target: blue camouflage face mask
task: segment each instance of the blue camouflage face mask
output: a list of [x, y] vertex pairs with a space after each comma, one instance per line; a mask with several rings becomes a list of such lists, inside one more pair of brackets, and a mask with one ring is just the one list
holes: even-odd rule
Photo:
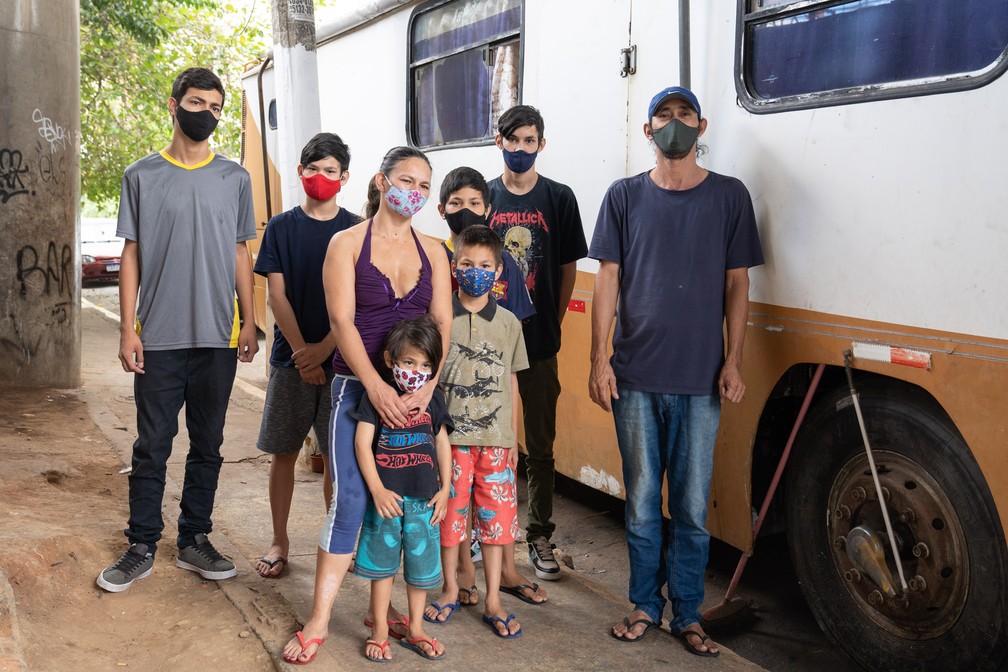
[[473, 267], [466, 269], [455, 268], [455, 277], [461, 291], [471, 297], [477, 298], [482, 296], [489, 292], [493, 286], [496, 276], [495, 270], [487, 270]]

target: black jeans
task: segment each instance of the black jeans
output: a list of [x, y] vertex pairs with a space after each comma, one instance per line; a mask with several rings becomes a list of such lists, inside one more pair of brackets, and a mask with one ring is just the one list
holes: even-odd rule
[[154, 551], [164, 526], [161, 510], [166, 477], [166, 467], [178, 429], [178, 415], [184, 403], [186, 410], [185, 419], [190, 441], [178, 522], [178, 544], [180, 548], [193, 545], [196, 533], [209, 534], [212, 529], [211, 516], [222, 458], [220, 453], [227, 407], [236, 372], [237, 350], [223, 347], [144, 352], [144, 374], [135, 374], [134, 393], [137, 410], [137, 439], [134, 444], [129, 485], [130, 516], [126, 535], [132, 543], [145, 543]]
[[556, 415], [557, 401], [561, 390], [558, 377], [557, 356], [530, 362], [530, 368], [517, 373], [519, 392], [522, 400], [526, 452], [526, 472], [528, 484], [528, 505], [527, 538], [543, 537], [550, 540], [556, 524], [551, 520], [555, 474], [555, 463], [553, 449], [556, 432]]

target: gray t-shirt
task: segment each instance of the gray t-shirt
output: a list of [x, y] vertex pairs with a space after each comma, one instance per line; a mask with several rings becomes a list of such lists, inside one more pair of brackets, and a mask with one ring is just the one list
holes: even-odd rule
[[726, 270], [752, 267], [764, 263], [750, 194], [738, 179], [712, 172], [696, 187], [679, 191], [662, 189], [645, 172], [613, 183], [602, 202], [589, 254], [592, 259], [620, 262], [622, 274], [612, 363], [618, 386], [642, 392], [700, 395], [716, 394], [716, 385], [723, 359], [724, 286]]
[[140, 278], [137, 318], [141, 340], [145, 349], [155, 351], [206, 347], [225, 348], [237, 346], [237, 323], [235, 307], [235, 274], [236, 244], [256, 237], [250, 177], [244, 168], [227, 158], [212, 154], [206, 163], [185, 167], [162, 152], [149, 155], [130, 165], [124, 173], [118, 217], [117, 236], [138, 242]]

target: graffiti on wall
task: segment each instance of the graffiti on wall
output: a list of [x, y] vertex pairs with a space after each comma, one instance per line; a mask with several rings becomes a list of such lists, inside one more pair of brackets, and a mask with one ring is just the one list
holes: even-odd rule
[[14, 265], [17, 294], [21, 300], [33, 307], [25, 315], [15, 308], [9, 306], [0, 330], [0, 351], [4, 351], [20, 366], [27, 366], [39, 353], [42, 348], [71, 338], [70, 332], [75, 281], [72, 246], [51, 240], [47, 244], [37, 247], [31, 244], [22, 246], [16, 253]]
[[47, 246], [44, 261], [37, 249], [31, 245], [26, 245], [19, 250], [16, 256], [16, 279], [20, 286], [20, 294], [22, 298], [29, 298], [29, 287], [34, 287], [38, 294], [46, 296], [72, 296], [73, 258], [71, 246], [64, 244], [60, 249], [54, 241], [50, 241]]
[[37, 131], [38, 139], [34, 140], [34, 153], [30, 148], [27, 152], [21, 147], [0, 147], [0, 206], [19, 196], [30, 198], [36, 195], [36, 189], [44, 187], [58, 187], [66, 182], [67, 150], [73, 157], [79, 152], [80, 132], [71, 130], [35, 107], [31, 117]]
[[0, 204], [6, 203], [10, 199], [20, 195], [34, 195], [34, 190], [30, 190], [26, 185], [26, 181], [29, 169], [25, 163], [21, 150], [6, 148], [0, 148]]

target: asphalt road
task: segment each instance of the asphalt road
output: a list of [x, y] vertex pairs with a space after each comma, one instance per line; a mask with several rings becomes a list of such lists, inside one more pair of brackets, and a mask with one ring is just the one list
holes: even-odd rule
[[[748, 564], [738, 592], [739, 599], [752, 599], [755, 609], [746, 619], [711, 631], [715, 638], [743, 657], [773, 672], [856, 672], [860, 669], [824, 637], [805, 602], [793, 573], [784, 535], [779, 534], [761, 538]], [[553, 541], [575, 569], [614, 592], [625, 593], [628, 579], [627, 559], [624, 538], [622, 501], [559, 476], [554, 516], [558, 526]], [[719, 604], [740, 556], [738, 551], [713, 539], [707, 574], [705, 608]], [[118, 313], [117, 285], [113, 283], [87, 285], [82, 292], [83, 298], [114, 313]], [[265, 344], [261, 341], [260, 355], [252, 366], [238, 368], [239, 376], [250, 384], [265, 389]], [[613, 614], [613, 623], [623, 615]]]

